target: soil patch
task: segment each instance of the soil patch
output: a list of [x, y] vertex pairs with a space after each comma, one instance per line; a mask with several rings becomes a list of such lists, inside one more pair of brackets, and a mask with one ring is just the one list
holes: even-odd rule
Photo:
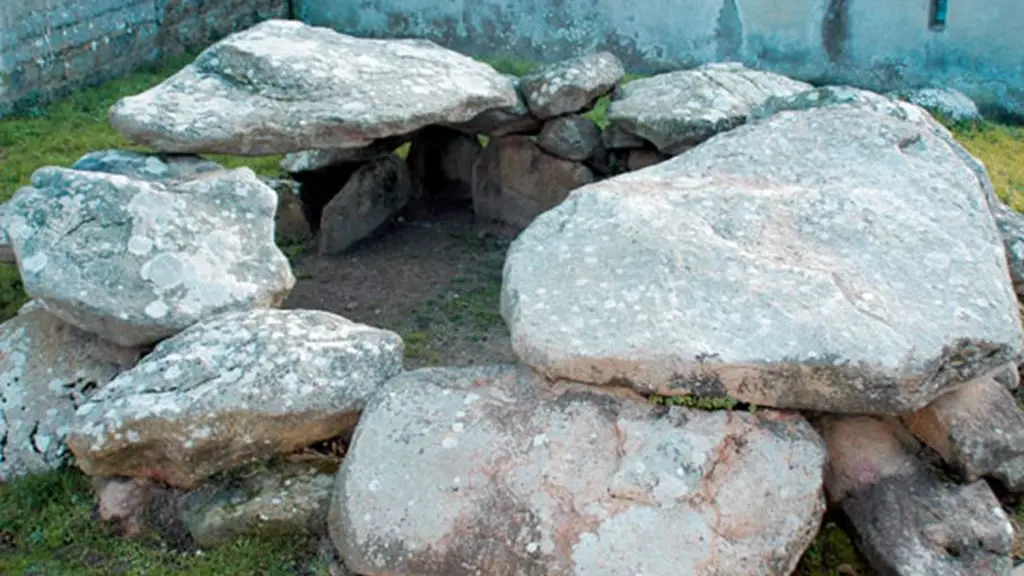
[[506, 328], [499, 312], [502, 265], [514, 231], [475, 218], [470, 209], [435, 211], [414, 220], [396, 219], [337, 257], [319, 257], [313, 244], [293, 257], [293, 266], [298, 282], [282, 308], [326, 310], [358, 322], [397, 331], [406, 341], [406, 368], [411, 369], [427, 366], [451, 366], [515, 362]]

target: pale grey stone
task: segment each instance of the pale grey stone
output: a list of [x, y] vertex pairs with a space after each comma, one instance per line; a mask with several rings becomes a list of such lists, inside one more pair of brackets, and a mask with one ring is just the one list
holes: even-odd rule
[[637, 397], [570, 383], [548, 383], [524, 366], [489, 366], [481, 367], [424, 369], [406, 373], [388, 382], [368, 404], [338, 476], [328, 522], [329, 532], [351, 572], [365, 574], [472, 575], [484, 567], [487, 574], [551, 574], [589, 576], [716, 574], [789, 576], [816, 532], [824, 512], [823, 475], [826, 457], [822, 440], [801, 416], [770, 411], [747, 413], [657, 407]]
[[343, 148], [312, 150], [306, 150], [287, 154], [280, 162], [280, 166], [283, 171], [294, 174], [321, 170], [341, 164], [360, 163], [391, 154], [406, 141], [405, 137], [394, 137], [377, 140], [366, 146], [358, 148]]
[[87, 153], [72, 165], [72, 169], [124, 175], [136, 180], [157, 181], [183, 180], [197, 177], [225, 169], [221, 164], [192, 154], [148, 154], [128, 150], [110, 149]]
[[552, 119], [545, 123], [544, 127], [536, 139], [537, 144], [546, 151], [556, 156], [573, 161], [583, 161], [592, 157], [601, 143], [601, 132], [597, 125], [590, 119], [581, 115], [567, 115]]
[[673, 155], [718, 133], [730, 130], [744, 123], [752, 110], [772, 96], [792, 94], [810, 89], [810, 85], [773, 73], [748, 69], [738, 66], [706, 66], [701, 68], [665, 73], [633, 81], [620, 87], [613, 96], [607, 116], [611, 126], [654, 144], [662, 153]]
[[121, 99], [110, 109], [110, 123], [128, 139], [164, 152], [201, 152], [247, 155], [281, 154], [312, 149], [361, 148], [381, 138], [409, 134], [426, 125], [467, 122], [488, 109], [515, 106], [517, 97], [513, 83], [489, 66], [425, 40], [406, 39], [392, 40], [359, 38], [289, 20], [269, 20], [223, 39], [201, 53], [195, 62], [146, 92]]
[[139, 357], [139, 349], [119, 347], [65, 323], [37, 306], [20, 314], [0, 325], [0, 482], [7, 482], [24, 475], [44, 472], [66, 464], [69, 454], [63, 441], [71, 428], [76, 407], [120, 373], [131, 368]]
[[961, 384], [1020, 357], [1023, 336], [1002, 245], [975, 169], [925, 119], [907, 120], [858, 106], [832, 106], [777, 114], [713, 138], [685, 154], [652, 167], [587, 186], [535, 220], [512, 244], [505, 265], [502, 308], [518, 358], [548, 375], [597, 384], [626, 383], [645, 393], [724, 395], [761, 405], [829, 411], [899, 414], [916, 410]]
[[602, 96], [612, 91], [624, 77], [625, 71], [621, 61], [611, 52], [598, 52], [540, 67], [521, 77], [519, 87], [533, 116], [541, 120], [546, 120], [557, 116], [579, 112], [589, 108]]
[[1002, 239], [1012, 281], [1018, 294], [1024, 294], [1024, 216], [1004, 204], [998, 197], [984, 164], [968, 152], [943, 125], [938, 122], [923, 108], [871, 92], [847, 86], [825, 86], [800, 93], [769, 99], [751, 113], [751, 120], [765, 118], [781, 112], [806, 110], [824, 107], [839, 107], [869, 110], [921, 125], [946, 142], [954, 154], [974, 172], [983, 190]]
[[349, 321], [329, 312], [306, 310], [254, 310], [221, 314], [160, 343], [135, 368], [119, 376], [78, 408], [67, 441], [79, 467], [90, 476], [123, 476], [146, 477], [179, 487], [192, 488], [211, 475], [292, 451], [338, 436], [353, 427], [369, 395], [402, 370], [403, 344], [398, 334]]
[[975, 102], [960, 91], [949, 88], [922, 88], [914, 90], [908, 90], [892, 92], [890, 96], [915, 104], [932, 112], [937, 113], [955, 122], [976, 121], [982, 120], [982, 116]]
[[368, 236], [388, 220], [398, 214], [408, 203], [413, 193], [413, 185], [407, 164], [400, 158], [393, 155], [383, 157], [358, 169], [339, 192], [326, 204], [321, 215], [319, 238], [319, 254], [324, 255], [335, 255], [343, 252], [358, 241]]
[[326, 518], [338, 465], [337, 461], [324, 459], [320, 461], [285, 461], [268, 465], [260, 463], [224, 475], [185, 495], [181, 503], [181, 520], [196, 545], [203, 548], [211, 548], [223, 545], [240, 537], [292, 537], [300, 534], [313, 535], [327, 535]]
[[486, 110], [468, 122], [451, 124], [448, 127], [470, 135], [485, 134], [493, 137], [511, 134], [535, 134], [542, 128], [542, 122], [531, 114], [519, 87], [519, 78], [509, 75], [504, 76], [517, 87], [517, 99], [514, 106]]
[[287, 259], [274, 243], [274, 218], [278, 196], [247, 168], [219, 171], [194, 179], [167, 183], [134, 179], [121, 175], [47, 167], [34, 172], [31, 186], [20, 189], [8, 206], [8, 230], [27, 294], [44, 302], [48, 310], [67, 322], [126, 347], [153, 343], [219, 312], [280, 305], [296, 282]]
[[992, 473], [992, 477], [1002, 483], [1010, 492], [1018, 494], [1024, 494], [1024, 455], [1007, 461], [1002, 464]]
[[7, 263], [12, 264], [16, 263], [16, 257], [12, 247], [6, 230], [7, 212], [7, 202], [0, 203], [0, 263]]

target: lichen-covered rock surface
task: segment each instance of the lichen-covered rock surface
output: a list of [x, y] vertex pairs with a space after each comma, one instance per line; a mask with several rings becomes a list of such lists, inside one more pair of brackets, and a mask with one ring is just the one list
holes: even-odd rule
[[733, 63], [707, 65], [696, 69], [665, 73], [633, 81], [618, 88], [608, 109], [608, 119], [612, 128], [633, 135], [654, 144], [662, 153], [674, 155], [717, 134], [743, 124], [752, 110], [770, 97], [792, 94], [810, 89], [810, 85], [773, 73], [749, 69]]
[[940, 123], [923, 108], [871, 92], [848, 86], [823, 86], [804, 92], [770, 98], [755, 109], [750, 116], [751, 121], [762, 119], [785, 111], [800, 111], [826, 107], [839, 107], [866, 110], [888, 115], [903, 121], [916, 123], [947, 143], [952, 151], [975, 175], [984, 193], [1002, 240], [1013, 285], [1018, 294], [1024, 294], [1024, 215], [1010, 208], [998, 198], [985, 165], [966, 150], [946, 127]]
[[822, 481], [826, 455], [820, 437], [802, 417], [767, 410], [756, 414], [657, 407], [627, 392], [616, 394], [569, 383], [548, 384], [525, 366], [488, 366], [484, 367], [421, 369], [390, 380], [366, 408], [338, 477], [328, 523], [330, 533], [349, 570], [361, 574], [417, 574], [425, 576], [488, 574], [533, 574], [590, 576], [710, 574], [789, 576], [818, 527], [824, 508]]
[[610, 52], [598, 52], [542, 66], [523, 76], [519, 82], [519, 86], [528, 107], [534, 117], [543, 120], [566, 114], [576, 113], [592, 107], [600, 97], [612, 91], [626, 74], [620, 59]]
[[149, 154], [129, 150], [109, 149], [87, 153], [73, 164], [71, 169], [124, 175], [136, 180], [168, 181], [194, 178], [224, 169], [222, 165], [215, 162], [198, 156], [185, 154], [179, 155]]
[[398, 334], [356, 323], [326, 312], [305, 310], [257, 310], [222, 314], [162, 342], [132, 370], [122, 374], [78, 408], [68, 441], [79, 467], [88, 475], [145, 477], [190, 489], [209, 476], [254, 461], [290, 452], [336, 436], [352, 428], [368, 396], [402, 369], [403, 345]]
[[33, 173], [31, 186], [20, 189], [8, 205], [8, 231], [27, 294], [44, 302], [51, 312], [67, 322], [126, 347], [154, 343], [220, 312], [279, 306], [295, 283], [288, 260], [274, 243], [274, 219], [278, 196], [247, 168], [213, 172], [206, 176], [171, 182], [140, 180], [117, 174], [46, 167]]
[[468, 122], [489, 109], [515, 107], [518, 98], [514, 84], [490, 66], [425, 40], [404, 39], [392, 40], [359, 38], [289, 20], [269, 20], [223, 39], [201, 53], [195, 61], [164, 82], [140, 94], [121, 99], [109, 112], [111, 124], [128, 139], [163, 152], [201, 152], [247, 155], [283, 154], [311, 149], [360, 148], [384, 137], [407, 134], [428, 125]]
[[519, 359], [550, 376], [597, 384], [627, 384], [644, 393], [728, 396], [760, 405], [828, 411], [897, 414], [917, 410], [951, 389], [1019, 357], [1023, 337], [1005, 255], [978, 173], [929, 123], [850, 104], [778, 113], [716, 137], [671, 161], [580, 188], [558, 207], [540, 216], [511, 246], [505, 265], [502, 308]]
[[44, 472], [66, 464], [68, 453], [64, 441], [77, 407], [120, 373], [131, 368], [140, 355], [137, 349], [119, 347], [65, 323], [40, 307], [34, 307], [0, 325], [0, 483], [25, 475]]
[[977, 105], [970, 97], [957, 90], [949, 88], [919, 88], [921, 89], [898, 91], [891, 93], [892, 97], [904, 100], [939, 114], [953, 121], [960, 122], [980, 121], [982, 117]]

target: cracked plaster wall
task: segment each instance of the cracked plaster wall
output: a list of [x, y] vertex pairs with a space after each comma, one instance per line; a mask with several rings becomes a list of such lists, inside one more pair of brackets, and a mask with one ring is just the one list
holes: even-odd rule
[[812, 82], [847, 83], [870, 89], [886, 90], [927, 85], [956, 87], [976, 100], [982, 107], [1024, 115], [1024, 33], [1024, 5], [1018, 0], [993, 0], [983, 3], [949, 0], [945, 29], [931, 29], [932, 0], [633, 0], [626, 2], [619, 0], [294, 0], [294, 14], [306, 22], [361, 36], [428, 38], [462, 52], [479, 56], [507, 56], [522, 60], [552, 61], [602, 49], [614, 51], [632, 71], [647, 73], [689, 67], [709, 61], [736, 60]]
[[286, 17], [290, 10], [288, 0], [0, 0], [0, 117], [12, 111], [41, 105], [68, 94], [78, 88], [111, 79], [158, 62], [163, 58], [202, 48], [225, 35], [271, 17]]

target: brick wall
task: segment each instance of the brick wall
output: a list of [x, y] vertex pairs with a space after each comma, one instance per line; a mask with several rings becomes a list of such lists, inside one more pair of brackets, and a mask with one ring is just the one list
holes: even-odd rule
[[50, 102], [78, 88], [122, 76], [132, 71], [158, 62], [165, 57], [203, 48], [225, 35], [269, 18], [288, 17], [290, 0], [0, 0], [0, 115]]

